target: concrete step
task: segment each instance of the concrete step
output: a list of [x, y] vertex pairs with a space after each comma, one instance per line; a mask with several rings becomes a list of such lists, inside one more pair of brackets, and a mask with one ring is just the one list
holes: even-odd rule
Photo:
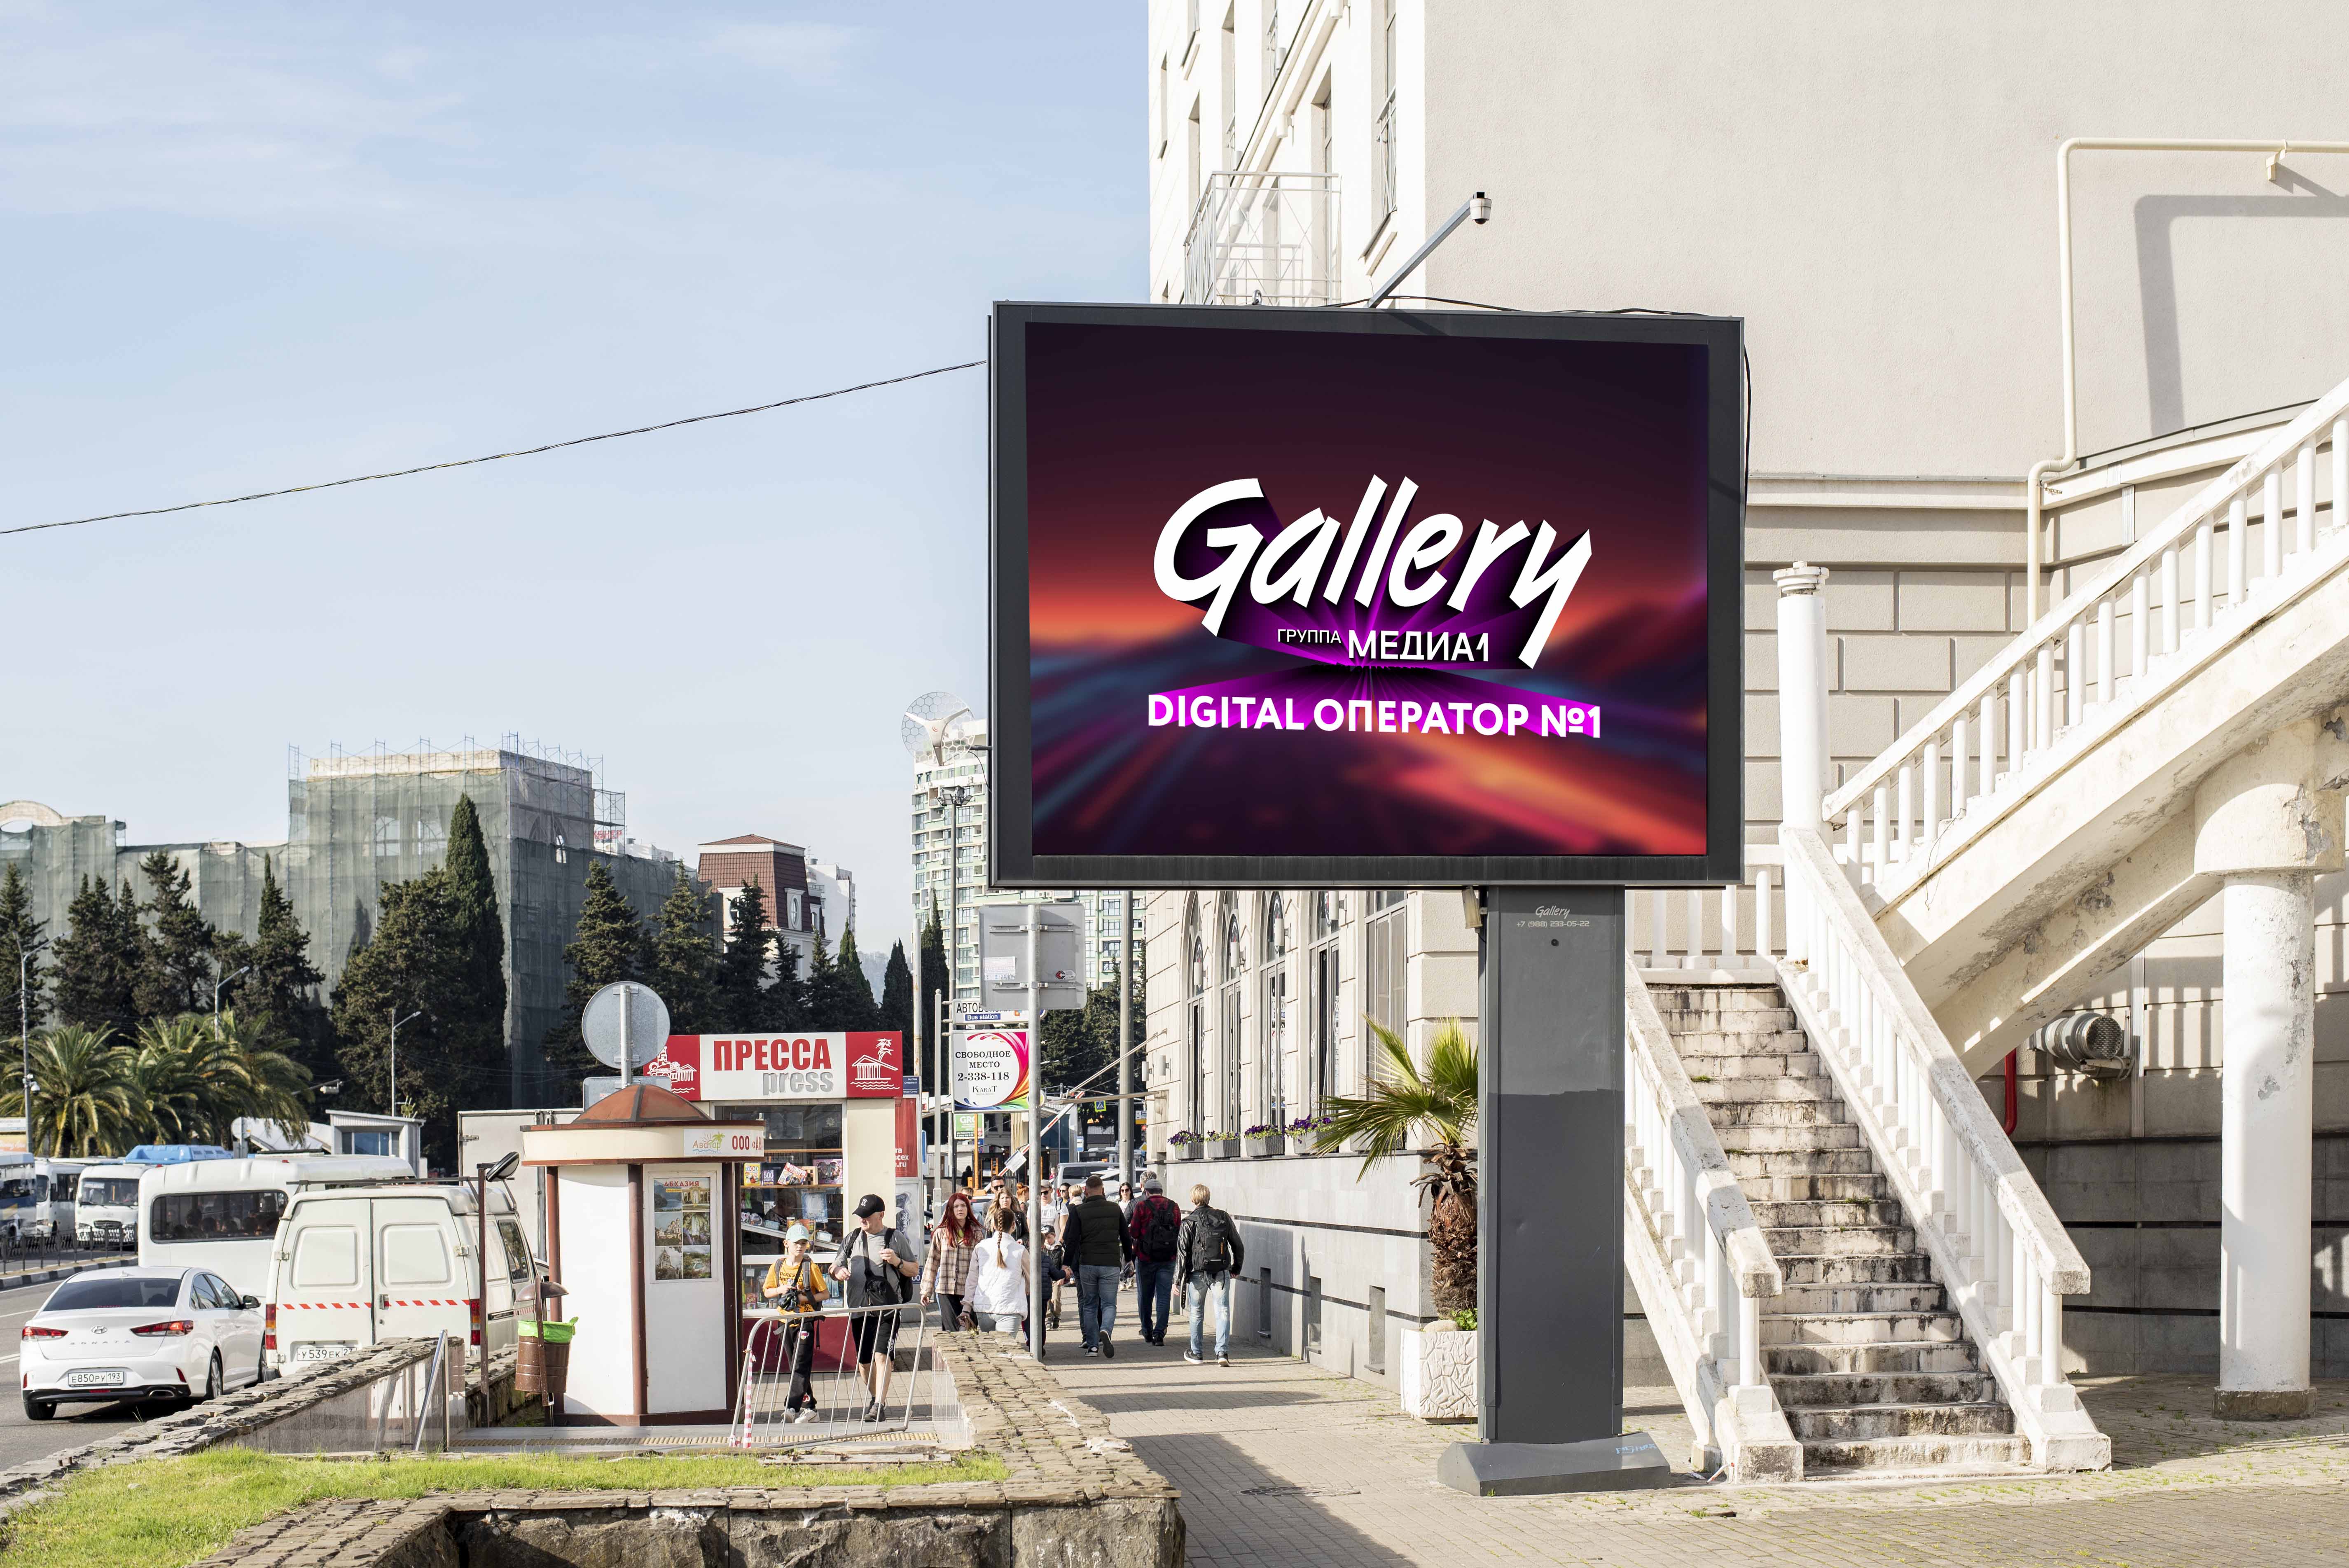
[[2013, 1433], [2013, 1413], [2002, 1403], [1987, 1401], [1959, 1404], [1867, 1404], [1786, 1408], [1788, 1421], [1798, 1441], [1840, 1442], [1930, 1436], [1991, 1436]]
[[1997, 1404], [1995, 1380], [1987, 1374], [1972, 1371], [1868, 1374], [1824, 1373], [1771, 1377], [1771, 1384], [1783, 1406], [1790, 1408], [1836, 1406], [1963, 1404]]
[[1764, 1312], [1758, 1328], [1764, 1345], [1824, 1346], [1853, 1346], [1962, 1341], [1962, 1325], [1954, 1313], [1916, 1313], [1783, 1314]]
[[1792, 1008], [1777, 1006], [1727, 1011], [1706, 1009], [1665, 1008], [1659, 1006], [1659, 1014], [1667, 1029], [1675, 1034], [1713, 1029], [1794, 1031], [1800, 1026]]
[[1698, 1055], [1796, 1055], [1809, 1053], [1808, 1037], [1798, 1031], [1709, 1029], [1695, 1031], [1672, 1031], [1673, 1044], [1684, 1057]]
[[1749, 1078], [1806, 1078], [1825, 1086], [1832, 1084], [1819, 1057], [1806, 1050], [1790, 1056], [1780, 1053], [1734, 1054], [1682, 1054], [1683, 1072], [1701, 1086], [1706, 1080]]
[[1837, 1228], [1853, 1226], [1901, 1226], [1904, 1222], [1904, 1211], [1899, 1200], [1888, 1198], [1850, 1201], [1819, 1200], [1804, 1201], [1749, 1200], [1749, 1204], [1760, 1225], [1772, 1228]]
[[1767, 1151], [1781, 1150], [1832, 1151], [1860, 1149], [1865, 1145], [1860, 1128], [1857, 1124], [1833, 1122], [1806, 1125], [1774, 1126], [1717, 1127], [1715, 1131], [1725, 1150]]
[[[1733, 1101], [1708, 1108], [1709, 1119], [1725, 1139], [1732, 1130], [1765, 1126], [1790, 1127], [1841, 1124], [1849, 1121], [1843, 1101], [1833, 1098], [1797, 1099], [1773, 1098]], [[1728, 1080], [1735, 1084], [1754, 1080]]]
[[1765, 1201], [1861, 1200], [1886, 1196], [1889, 1191], [1889, 1178], [1870, 1171], [1856, 1172], [1811, 1174], [1792, 1173], [1765, 1176], [1739, 1171], [1742, 1188], [1750, 1202]]
[[1932, 1373], [1970, 1373], [1979, 1370], [1979, 1358], [1974, 1346], [1969, 1340], [1939, 1340], [1842, 1344], [1779, 1344], [1764, 1347], [1765, 1370], [1771, 1377], [1835, 1375], [1890, 1375]]
[[1785, 999], [1776, 985], [1681, 985], [1650, 983], [1651, 999], [1661, 1013], [1688, 1012], [1713, 1014], [1734, 1014], [1759, 1011], [1786, 1011]]
[[1807, 1178], [1846, 1176], [1876, 1176], [1872, 1157], [1866, 1150], [1731, 1152], [1728, 1156], [1732, 1170], [1743, 1184], [1754, 1178]]
[[1836, 1256], [1908, 1253], [1915, 1249], [1914, 1233], [1906, 1226], [1869, 1225], [1839, 1227], [1763, 1227], [1764, 1237], [1774, 1255], [1793, 1254]]
[[1787, 1286], [1924, 1283], [1931, 1280], [1930, 1259], [1920, 1252], [1901, 1254], [1847, 1256], [1788, 1254], [1777, 1257]]
[[1848, 1475], [1874, 1476], [1914, 1470], [1943, 1475], [1955, 1471], [2022, 1473], [2027, 1458], [2027, 1439], [2012, 1436], [1933, 1436], [1804, 1443], [1806, 1480], [1840, 1479]]
[[1835, 1080], [1823, 1074], [1815, 1076], [1714, 1079], [1692, 1083], [1698, 1098], [1709, 1106], [1726, 1106], [1766, 1102], [1842, 1104]]
[[1937, 1283], [1897, 1283], [1789, 1284], [1772, 1304], [1775, 1310], [1792, 1313], [1847, 1314], [1853, 1313], [1940, 1312], [1948, 1306], [1945, 1290]]

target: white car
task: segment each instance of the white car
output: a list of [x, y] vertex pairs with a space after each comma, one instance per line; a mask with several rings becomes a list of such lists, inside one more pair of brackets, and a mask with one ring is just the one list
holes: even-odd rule
[[259, 1379], [262, 1367], [263, 1315], [258, 1298], [239, 1295], [217, 1275], [200, 1269], [140, 1267], [90, 1271], [66, 1280], [20, 1331], [19, 1363], [24, 1409], [29, 1419], [48, 1420], [61, 1403], [89, 1402], [184, 1405]]

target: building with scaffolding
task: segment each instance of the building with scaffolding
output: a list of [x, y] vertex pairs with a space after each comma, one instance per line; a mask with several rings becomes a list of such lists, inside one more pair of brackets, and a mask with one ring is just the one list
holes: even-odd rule
[[600, 788], [601, 759], [524, 742], [508, 734], [494, 747], [387, 748], [346, 753], [338, 745], [320, 758], [289, 750], [287, 835], [284, 842], [128, 843], [124, 823], [98, 815], [69, 817], [26, 800], [0, 807], [0, 864], [15, 863], [31, 889], [35, 915], [61, 934], [67, 907], [84, 876], [149, 892], [137, 873], [139, 861], [159, 848], [171, 853], [190, 877], [202, 915], [219, 929], [256, 934], [264, 861], [270, 861], [305, 933], [329, 995], [352, 952], [372, 934], [381, 886], [419, 876], [443, 863], [450, 814], [460, 797], [471, 797], [487, 846], [506, 944], [509, 1091], [516, 1105], [544, 1102], [540, 1042], [561, 1018], [567, 975], [563, 951], [575, 934], [589, 865], [601, 861], [638, 914], [652, 919], [673, 882], [678, 857], [626, 838], [624, 794]]

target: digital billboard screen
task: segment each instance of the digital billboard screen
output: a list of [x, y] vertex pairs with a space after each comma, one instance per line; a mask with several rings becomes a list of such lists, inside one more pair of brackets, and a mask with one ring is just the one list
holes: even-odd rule
[[999, 304], [991, 334], [991, 879], [1005, 887], [1437, 885], [1516, 882], [1721, 883], [1739, 876], [1743, 443], [1741, 324], [1723, 318]]

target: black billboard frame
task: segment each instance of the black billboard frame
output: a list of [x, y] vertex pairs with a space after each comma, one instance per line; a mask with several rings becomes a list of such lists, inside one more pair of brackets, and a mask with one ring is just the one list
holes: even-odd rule
[[[996, 301], [989, 320], [988, 712], [988, 883], [997, 889], [1272, 889], [1577, 885], [1714, 888], [1744, 882], [1744, 519], [1746, 482], [1744, 319], [1735, 317], [1557, 312], [1369, 310], [1336, 307], [1281, 309], [1143, 304], [1113, 304]], [[1423, 335], [1432, 335], [1696, 346], [1707, 349], [1706, 528], [1707, 635], [1706, 851], [1686, 856], [1324, 856], [1038, 855], [1034, 852], [1030, 668], [1025, 325], [1033, 323]]]

